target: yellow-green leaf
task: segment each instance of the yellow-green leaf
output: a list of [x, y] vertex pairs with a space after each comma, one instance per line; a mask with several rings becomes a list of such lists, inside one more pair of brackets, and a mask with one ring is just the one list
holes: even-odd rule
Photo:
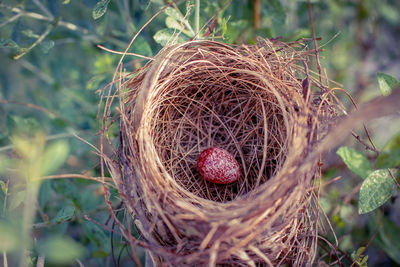
[[25, 189], [24, 191], [14, 192], [11, 194], [10, 198], [9, 207], [8, 207], [10, 211], [14, 210], [15, 209], [21, 205], [25, 198], [26, 193]]
[[76, 242], [72, 239], [66, 236], [54, 236], [44, 241], [40, 246], [39, 244], [39, 250], [45, 257], [50, 263], [57, 264], [70, 264], [75, 261], [75, 259], [83, 256], [85, 251], [83, 246]]
[[341, 147], [337, 150], [337, 154], [341, 157], [343, 161], [350, 170], [359, 176], [364, 179], [372, 172], [372, 166], [368, 159], [360, 151], [347, 147]]
[[153, 37], [155, 41], [163, 46], [167, 45], [168, 44], [174, 44], [181, 43], [185, 41], [189, 40], [189, 37], [183, 33], [180, 33], [172, 29], [163, 29], [159, 31], [153, 36]]
[[399, 81], [395, 78], [389, 75], [384, 73], [378, 72], [377, 77], [378, 75], [378, 82], [381, 93], [385, 96], [390, 95], [393, 89], [398, 85], [399, 85]]
[[53, 220], [53, 221], [57, 223], [61, 223], [69, 220], [74, 216], [75, 212], [75, 208], [72, 206], [67, 206], [65, 207], [64, 207], [58, 212], [56, 216]]
[[44, 153], [43, 156], [42, 166], [41, 167], [42, 175], [48, 175], [52, 173], [58, 169], [65, 162], [69, 155], [69, 145], [67, 141], [61, 140], [55, 142], [51, 144], [46, 148]]
[[103, 16], [106, 13], [110, 0], [102, 0], [98, 2], [97, 3], [93, 9], [92, 13], [92, 17], [96, 20]]
[[0, 41], [0, 48], [19, 48], [19, 47], [13, 40], [9, 39], [7, 39], [1, 38]]
[[[393, 194], [393, 190], [394, 182], [392, 177], [387, 169], [380, 169], [372, 172], [365, 180], [362, 185], [360, 189], [359, 196], [359, 214], [364, 214], [372, 211], [384, 204]], [[391, 169], [393, 175], [397, 175], [397, 169]]]

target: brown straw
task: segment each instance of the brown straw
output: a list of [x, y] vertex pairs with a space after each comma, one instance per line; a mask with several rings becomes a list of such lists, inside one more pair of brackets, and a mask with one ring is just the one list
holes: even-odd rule
[[[335, 114], [332, 103], [319, 96], [327, 90], [314, 75], [308, 74], [307, 61], [312, 52], [299, 42], [285, 43], [274, 40], [261, 40], [255, 45], [232, 46], [214, 41], [197, 40], [164, 48], [155, 58], [118, 87], [121, 141], [117, 157], [113, 160], [106, 158], [107, 165], [121, 197], [141, 237], [136, 241], [149, 250], [156, 265], [194, 266], [211, 265], [247, 266], [292, 264], [298, 266], [312, 263], [316, 252], [316, 225], [317, 211], [312, 206], [313, 177], [317, 176], [317, 157], [308, 157], [317, 145]], [[209, 147], [220, 147], [230, 152], [240, 164], [241, 176], [237, 182], [229, 185], [217, 185], [205, 181], [196, 170], [196, 162], [200, 152]], [[111, 109], [111, 102], [106, 108]]]

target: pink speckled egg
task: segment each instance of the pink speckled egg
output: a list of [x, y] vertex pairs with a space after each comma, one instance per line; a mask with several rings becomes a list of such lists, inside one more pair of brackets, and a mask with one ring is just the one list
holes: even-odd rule
[[200, 155], [197, 161], [197, 169], [203, 178], [208, 181], [218, 184], [229, 184], [237, 181], [240, 176], [240, 167], [238, 163], [234, 157], [227, 151], [223, 149], [215, 147], [211, 147], [204, 150]]

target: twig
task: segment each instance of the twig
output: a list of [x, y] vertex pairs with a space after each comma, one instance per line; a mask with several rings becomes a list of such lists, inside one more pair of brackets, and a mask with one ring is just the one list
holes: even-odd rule
[[368, 242], [364, 248], [361, 252], [362, 253], [359, 253], [358, 257], [355, 259], [350, 267], [353, 267], [356, 263], [357, 265], [357, 262], [360, 258], [361, 256], [366, 250], [370, 245], [373, 240], [378, 232], [379, 228], [380, 228], [382, 223], [383, 217], [384, 216], [383, 213], [382, 214], [379, 221], [375, 231], [371, 238], [370, 238]]
[[75, 259], [79, 266], [80, 267], [84, 267], [83, 263], [78, 259]]
[[7, 20], [3, 22], [0, 24], [0, 28], [12, 22], [22, 16], [22, 14], [18, 13], [20, 14], [17, 14], [13, 16]]
[[113, 233], [120, 235], [118, 236], [124, 237], [123, 233], [117, 231], [108, 226], [96, 221], [97, 220], [92, 219], [89, 215], [86, 214], [82, 217], [87, 220], [103, 228], [104, 229], [108, 230], [110, 232], [115, 232]]
[[200, 24], [200, 0], [196, 0], [195, 17], [195, 31], [197, 35], [199, 34]]
[[30, 46], [27, 48], [25, 48], [19, 53], [13, 57], [16, 61], [17, 60], [26, 54], [35, 47], [42, 42], [51, 31], [57, 24], [59, 20], [55, 20], [53, 23], [49, 24], [43, 34], [41, 34], [37, 40]]
[[4, 267], [8, 267], [7, 253], [4, 251], [3, 252], [3, 265]]
[[[53, 18], [47, 17], [43, 15], [37, 13], [31, 12], [27, 12], [19, 8], [15, 7], [11, 7], [6, 5], [2, 3], [0, 3], [0, 8], [6, 8], [12, 11], [13, 12], [17, 13], [17, 15], [29, 17], [36, 19], [50, 22], [53, 21]], [[81, 33], [85, 34], [87, 34], [90, 32], [86, 29], [80, 27], [72, 23], [60, 20], [58, 23], [59, 26], [62, 26], [70, 30], [83, 32]]]
[[20, 102], [16, 101], [0, 99], [0, 104], [13, 104], [20, 105], [34, 109], [41, 111], [55, 117], [60, 117], [58, 114], [45, 108], [29, 103]]
[[52, 13], [38, 0], [32, 0], [43, 12], [44, 13], [52, 20], [54, 19], [54, 17]]
[[101, 45], [97, 45], [97, 47], [111, 53], [123, 55], [127, 55], [134, 56], [149, 60], [154, 60], [153, 58], [149, 57], [134, 53], [128, 52], [126, 53], [110, 49], [105, 47]]
[[400, 188], [400, 185], [396, 178], [394, 176], [390, 168], [387, 168], [387, 169], [389, 173], [393, 179], [396, 185]]
[[21, 60], [20, 62], [22, 66], [34, 74], [35, 74], [36, 77], [38, 77], [45, 82], [50, 85], [51, 85], [55, 84], [55, 80], [50, 76], [46, 74], [41, 70], [38, 69], [38, 68], [28, 61], [24, 60]]
[[[190, 32], [192, 35], [193, 36], [197, 35], [196, 34], [190, 24], [186, 18], [184, 18], [182, 22], [184, 23], [186, 27]], [[183, 14], [178, 7], [174, 1], [172, 4], [172, 5], [177, 12], [183, 17], [186, 17], [186, 15], [183, 15]]]
[[377, 154], [381, 153], [374, 147], [372, 147], [366, 143], [363, 139], [353, 131], [351, 131], [352, 136], [358, 140], [359, 142], [365, 146], [365, 149], [370, 150], [376, 153]]
[[312, 14], [312, 12], [310, 0], [307, 1], [308, 6], [308, 10], [311, 27], [313, 38], [314, 47], [316, 59], [317, 66], [319, 74], [319, 80], [322, 85], [322, 78], [321, 67], [319, 58], [318, 45], [316, 40], [316, 36], [314, 26]]
[[253, 26], [256, 30], [260, 28], [260, 0], [253, 0]]
[[39, 255], [37, 260], [36, 267], [44, 267], [45, 261], [45, 257], [43, 255]]

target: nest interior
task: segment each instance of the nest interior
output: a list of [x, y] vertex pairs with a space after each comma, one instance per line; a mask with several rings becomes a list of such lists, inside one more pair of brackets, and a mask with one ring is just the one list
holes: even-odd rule
[[[121, 144], [119, 162], [108, 162], [110, 171], [127, 208], [132, 215], [147, 247], [155, 256], [154, 260], [158, 263], [223, 264], [254, 265], [261, 262], [273, 265], [289, 262], [295, 263], [312, 262], [315, 251], [315, 227], [313, 210], [309, 208], [311, 196], [310, 192], [311, 182], [316, 170], [315, 160], [305, 160], [320, 137], [321, 109], [316, 110], [310, 90], [302, 81], [307, 77], [308, 84], [313, 83], [322, 87], [304, 68], [310, 51], [298, 49], [297, 43], [289, 44], [264, 40], [256, 45], [234, 47], [214, 41], [194, 41], [165, 48], [150, 62], [123, 85], [126, 89], [121, 98]], [[211, 146], [224, 148], [236, 158], [241, 168], [241, 176], [237, 182], [229, 185], [217, 185], [204, 181], [196, 170], [197, 158], [203, 150]]]

